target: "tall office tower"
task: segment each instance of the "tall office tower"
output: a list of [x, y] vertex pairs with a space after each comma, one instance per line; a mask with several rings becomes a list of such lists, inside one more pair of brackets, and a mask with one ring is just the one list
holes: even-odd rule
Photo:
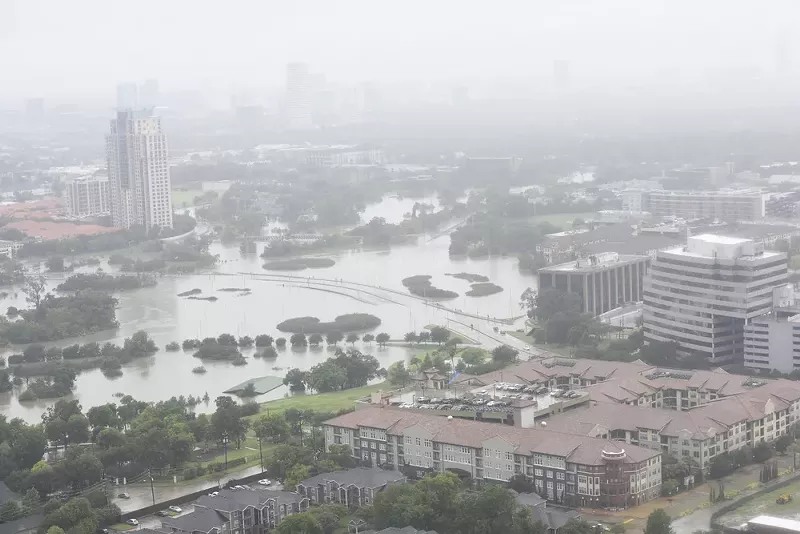
[[95, 216], [109, 213], [110, 209], [109, 180], [107, 176], [85, 176], [66, 181], [64, 195], [66, 199], [68, 215], [75, 217]]
[[644, 277], [643, 320], [645, 342], [678, 342], [680, 353], [687, 355], [697, 354], [705, 356], [712, 363], [743, 360], [745, 327], [754, 319], [772, 310], [774, 289], [787, 283], [788, 279], [787, 257], [785, 253], [764, 251], [763, 245], [747, 239], [704, 234], [688, 238], [687, 245], [657, 252], [648, 274]]
[[108, 168], [110, 187], [112, 224], [120, 228], [128, 228], [134, 225], [143, 225], [148, 230], [154, 226], [172, 227], [172, 217], [171, 188], [167, 138], [162, 129], [160, 117], [153, 116], [150, 110], [136, 110], [124, 109], [117, 111], [117, 118], [111, 120], [110, 132], [106, 137]]
[[149, 109], [153, 108], [159, 105], [159, 84], [157, 79], [148, 79], [140, 86], [138, 94], [138, 107]]
[[121, 110], [128, 109], [134, 109], [138, 108], [138, 89], [135, 83], [122, 83], [117, 86], [117, 109]]
[[555, 60], [553, 64], [554, 71], [553, 71], [555, 87], [557, 91], [562, 92], [568, 90], [570, 85], [570, 75], [569, 62], [565, 60]]
[[287, 125], [290, 130], [304, 130], [312, 128], [312, 111], [310, 89], [310, 83], [309, 68], [307, 64], [301, 63], [289, 63], [287, 67], [286, 110]]

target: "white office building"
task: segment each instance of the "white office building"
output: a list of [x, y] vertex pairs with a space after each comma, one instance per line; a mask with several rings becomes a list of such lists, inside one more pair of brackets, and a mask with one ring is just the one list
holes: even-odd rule
[[755, 318], [770, 312], [773, 306], [773, 290], [788, 281], [787, 257], [784, 253], [764, 251], [762, 245], [751, 240], [705, 234], [688, 238], [687, 245], [659, 251], [644, 279], [644, 295], [643, 316], [645, 341], [677, 342], [683, 354], [702, 354], [714, 363], [744, 360], [744, 328]]
[[312, 128], [312, 110], [309, 68], [307, 64], [303, 63], [289, 63], [287, 67], [286, 110], [287, 127], [292, 130], [306, 130]]
[[744, 352], [744, 362], [746, 367], [769, 372], [775, 370], [785, 373], [789, 373], [800, 369], [800, 292], [790, 283], [773, 290], [773, 307], [771, 313], [756, 318], [745, 327]]
[[624, 211], [647, 212], [659, 217], [678, 217], [686, 219], [708, 218], [724, 221], [751, 221], [765, 218], [767, 196], [757, 189], [742, 189], [740, 190], [690, 191], [656, 190], [646, 191], [627, 190], [620, 193]]
[[66, 201], [68, 215], [72, 217], [83, 217], [104, 215], [110, 213], [110, 205], [109, 180], [107, 176], [86, 176], [66, 180], [64, 194]]
[[106, 137], [111, 210], [113, 225], [120, 228], [128, 228], [134, 225], [142, 225], [149, 229], [155, 226], [172, 227], [171, 187], [167, 138], [163, 131], [160, 117], [153, 116], [149, 110], [133, 110], [118, 110], [116, 118], [111, 121], [110, 133]]

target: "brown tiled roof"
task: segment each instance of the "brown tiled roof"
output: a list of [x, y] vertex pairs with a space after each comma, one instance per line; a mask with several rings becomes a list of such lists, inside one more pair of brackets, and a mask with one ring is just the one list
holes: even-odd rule
[[448, 419], [439, 416], [394, 409], [390, 407], [371, 407], [358, 410], [329, 420], [325, 424], [355, 429], [362, 427], [380, 428], [390, 434], [401, 435], [409, 428], [420, 427], [432, 434], [433, 440], [442, 443], [480, 448], [486, 440], [497, 438], [503, 439], [516, 449], [519, 454], [529, 455], [533, 452], [564, 457], [571, 462], [594, 465], [603, 463], [601, 456], [602, 452], [626, 452], [628, 462], [640, 462], [659, 455], [660, 452], [628, 444], [621, 445], [615, 442], [573, 434], [561, 433], [542, 428], [521, 428], [501, 424], [480, 422], [456, 418]]

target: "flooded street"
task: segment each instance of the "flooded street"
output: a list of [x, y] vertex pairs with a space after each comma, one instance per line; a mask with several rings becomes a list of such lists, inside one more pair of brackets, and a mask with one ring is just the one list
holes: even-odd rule
[[[459, 298], [442, 302], [445, 307], [476, 315], [507, 318], [521, 315], [519, 296], [525, 289], [536, 285], [536, 276], [519, 274], [516, 258], [450, 259], [448, 255], [449, 236], [430, 240], [421, 236], [415, 246], [394, 247], [386, 251], [349, 251], [328, 256], [337, 261], [333, 267], [295, 272], [270, 272], [262, 268], [263, 260], [256, 255], [242, 256], [237, 246], [212, 245], [211, 252], [221, 256], [216, 275], [206, 274], [159, 278], [157, 286], [118, 294], [117, 330], [46, 344], [61, 346], [92, 341], [118, 343], [138, 330], [146, 330], [161, 349], [156, 355], [123, 366], [123, 377], [107, 379], [99, 369], [81, 372], [77, 379], [74, 397], [86, 408], [115, 400], [115, 393], [131, 394], [139, 400], [156, 401], [179, 395], [211, 396], [210, 407], [198, 405], [200, 412], [213, 407], [213, 399], [227, 389], [249, 378], [268, 375], [283, 376], [290, 367], [308, 369], [324, 360], [333, 350], [326, 347], [279, 351], [276, 360], [253, 359], [254, 349], [243, 351], [249, 365], [236, 367], [227, 362], [204, 362], [208, 372], [199, 376], [190, 371], [202, 362], [192, 357], [192, 351], [167, 352], [163, 350], [165, 343], [228, 333], [238, 336], [268, 334], [276, 338], [291, 336], [277, 331], [276, 324], [291, 317], [316, 316], [322, 321], [331, 321], [338, 315], [357, 312], [370, 313], [383, 321], [373, 333], [386, 332], [398, 340], [408, 331], [418, 331], [430, 324], [445, 324], [449, 318], [478, 325], [477, 319], [452, 314], [409, 297], [401, 282], [404, 277], [420, 274], [432, 275], [434, 286], [459, 292]], [[0, 395], [0, 408], [7, 416], [36, 421], [52, 400], [19, 403], [17, 387], [14, 392]], [[355, 348], [375, 356], [384, 368], [399, 360], [408, 360], [423, 349], [387, 346], [357, 342]], [[468, 282], [445, 275], [459, 272], [481, 273], [505, 289], [502, 293], [484, 297], [467, 297], [463, 294], [471, 288]], [[216, 302], [179, 298], [176, 294], [196, 288], [202, 290], [204, 296], [216, 296]], [[394, 290], [400, 294], [336, 283], [339, 279]], [[288, 391], [284, 386], [255, 399], [261, 401], [283, 397]], [[26, 306], [22, 294], [4, 300], [2, 306]], [[218, 290], [231, 287], [251, 289], [247, 294]], [[394, 211], [408, 210], [407, 205], [393, 202]], [[281, 278], [287, 275], [307, 278], [306, 282]], [[330, 282], [310, 282], [329, 278]], [[492, 326], [481, 324], [485, 332]], [[106, 264], [103, 270], [112, 271]]]

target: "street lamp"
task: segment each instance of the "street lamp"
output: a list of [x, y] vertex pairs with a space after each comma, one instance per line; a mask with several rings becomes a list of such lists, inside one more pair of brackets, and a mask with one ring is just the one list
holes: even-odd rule
[[263, 461], [262, 439], [260, 436], [259, 436], [257, 439], [259, 445], [260, 461], [260, 468], [262, 473], [262, 475], [264, 470]]
[[360, 528], [367, 524], [363, 519], [355, 519], [348, 522], [348, 533], [353, 532], [353, 534], [358, 534]]
[[228, 460], [227, 447], [229, 440], [227, 432], [225, 432], [222, 436], [222, 441], [224, 449], [225, 461], [225, 470], [227, 471], [228, 464]]

